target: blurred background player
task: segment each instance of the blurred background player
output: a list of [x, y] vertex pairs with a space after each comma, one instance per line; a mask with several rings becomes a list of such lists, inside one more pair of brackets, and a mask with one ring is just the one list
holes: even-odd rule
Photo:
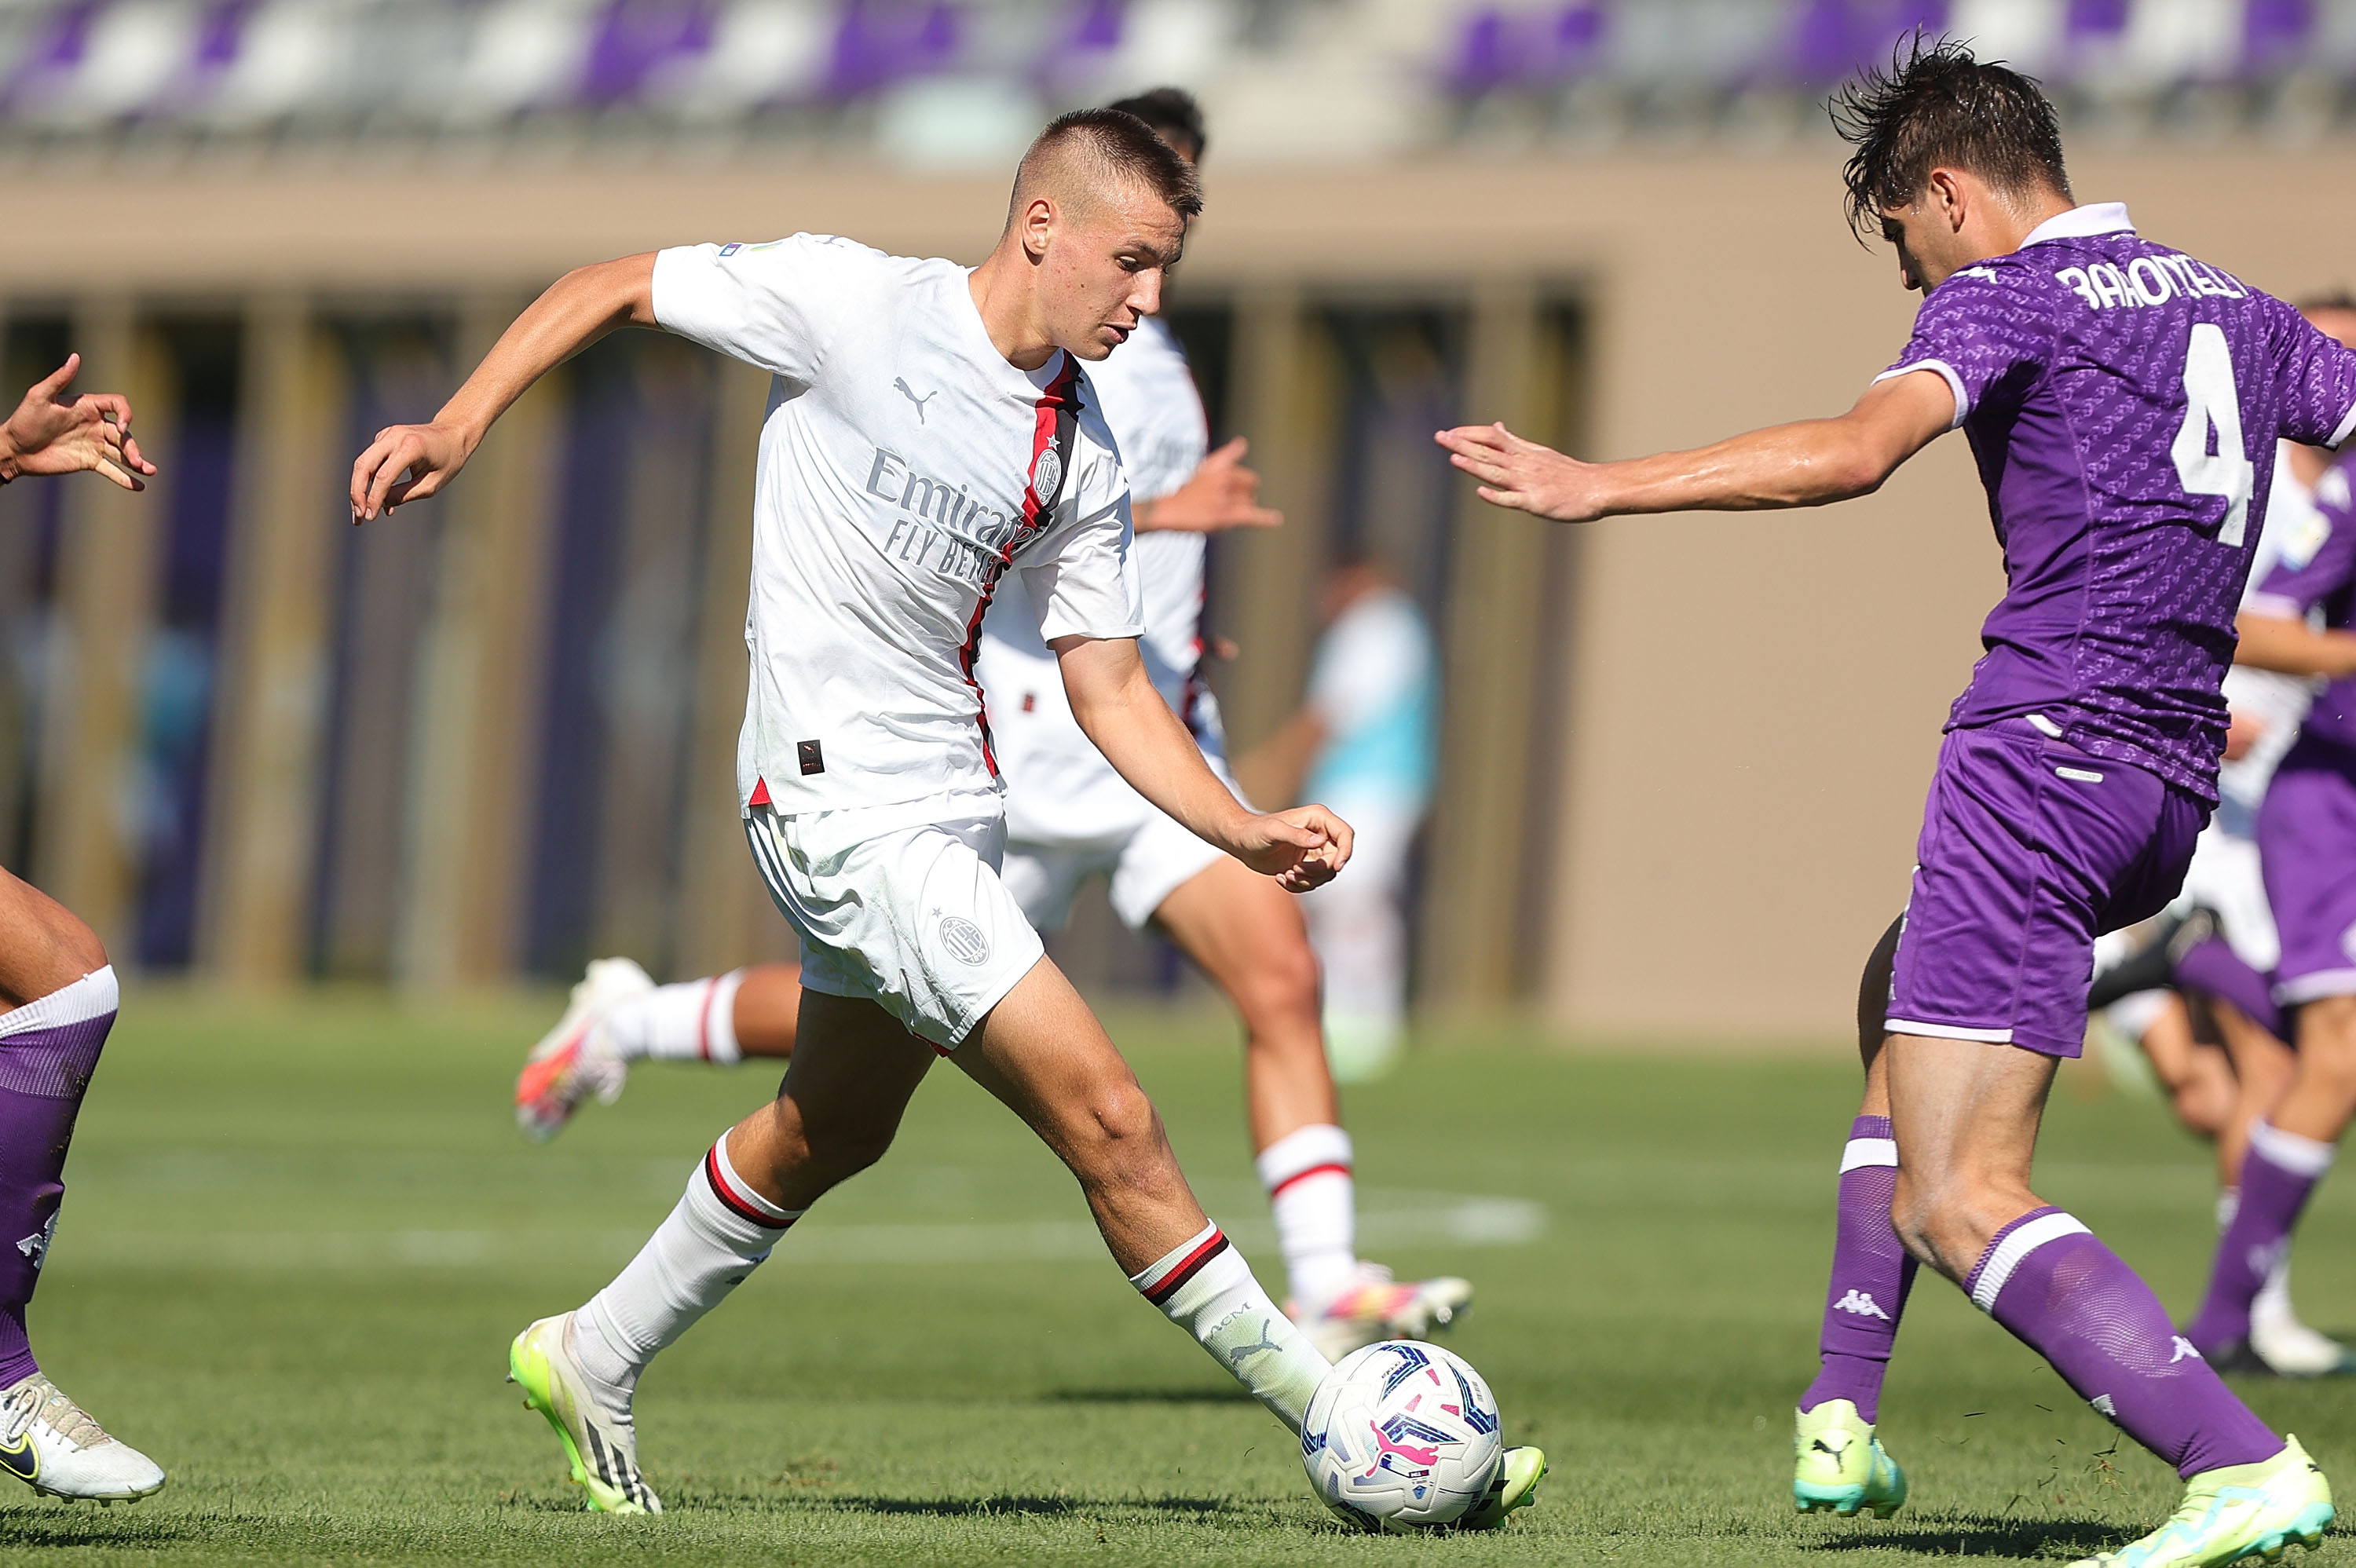
[[[1455, 1276], [1404, 1283], [1356, 1257], [1354, 1161], [1320, 1030], [1318, 963], [1303, 926], [1301, 902], [1156, 810], [1113, 770], [1074, 719], [1054, 654], [1042, 641], [1020, 581], [1005, 581], [985, 618], [976, 673], [986, 698], [995, 754], [1007, 784], [1008, 844], [1001, 877], [1037, 929], [1062, 930], [1086, 878], [1108, 877], [1113, 909], [1132, 930], [1155, 924], [1228, 995], [1246, 1029], [1247, 1106], [1259, 1178], [1268, 1194], [1289, 1274], [1290, 1312], [1330, 1359], [1387, 1338], [1424, 1338], [1470, 1306], [1472, 1286]], [[1210, 453], [1205, 413], [1177, 337], [1158, 315], [1088, 372], [1139, 500], [1131, 555], [1146, 607], [1140, 648], [1155, 685], [1232, 791], [1218, 708], [1202, 671], [1206, 537], [1221, 530], [1277, 526], [1281, 515], [1260, 507], [1240, 439]], [[645, 1058], [729, 1062], [791, 1056], [801, 993], [794, 966], [776, 964], [659, 988], [634, 961], [594, 961], [563, 1019], [534, 1049], [517, 1086], [518, 1120], [533, 1136], [551, 1136], [592, 1093], [609, 1102], [620, 1093], [630, 1061]], [[1109, 105], [1141, 119], [1193, 165], [1207, 142], [1201, 112], [1189, 93], [1166, 88]], [[1375, 875], [1398, 880], [1387, 831]]]
[[[42, 1373], [29, 1344], [27, 1317], [56, 1227], [64, 1189], [62, 1175], [81, 1101], [117, 1014], [118, 979], [95, 933], [65, 907], [0, 868], [0, 1466], [44, 1494], [111, 1502], [148, 1497], [166, 1484], [166, 1473], [147, 1456], [112, 1436]], [[29, 390], [0, 431], [0, 485], [28, 476], [94, 472], [134, 492], [156, 467], [142, 458], [130, 432], [133, 412], [125, 398], [112, 394], [66, 395], [81, 362], [78, 354]]]
[[[2241, 1176], [2251, 1127], [2275, 1105], [2290, 1084], [2296, 1062], [2271, 987], [2281, 946], [2265, 890], [2254, 826], [2276, 766], [2296, 740], [2314, 693], [2313, 679], [2237, 663], [2222, 682], [2233, 722], [2218, 780], [2219, 809], [2199, 840], [2173, 912], [2178, 919], [2150, 923], [2160, 930], [2113, 933], [2097, 943], [2097, 996], [2153, 959], [2168, 973], [2167, 984], [2097, 1004], [2112, 1029], [2142, 1047], [2183, 1125], [2215, 1143], [2219, 1172], [2218, 1226], [2222, 1237], [2237, 1213]], [[2356, 1366], [2346, 1348], [2299, 1321], [2291, 1304], [2288, 1238], [2272, 1254], [2264, 1283], [2250, 1303], [2246, 1346], [2233, 1357], [2239, 1368], [2302, 1378], [2345, 1373]], [[2256, 546], [2244, 607], [2261, 595], [2286, 542], [2313, 539], [2321, 527], [2314, 494], [2333, 459], [2323, 449], [2286, 442], [2278, 447], [2276, 482]], [[2356, 346], [2356, 302], [2339, 295], [2307, 300], [2298, 308], [2311, 323], [2342, 343]]]
[[[2187, 1483], [2183, 1506], [2152, 1534], [2087, 1561], [2127, 1568], [2202, 1568], [2319, 1541], [2335, 1516], [2328, 1482], [2302, 1447], [2257, 1419], [2177, 1330], [2148, 1285], [2083, 1223], [2032, 1190], [2035, 1140], [2058, 1061], [2083, 1049], [2095, 937], [2157, 914], [2179, 892], [2195, 839], [2215, 807], [2215, 771], [2229, 724], [2221, 688], [2279, 437], [2337, 447], [2356, 425], [2356, 356], [2281, 303], [2137, 234], [2123, 204], [2079, 204], [2070, 189], [2054, 106], [2029, 79], [1919, 34], [1887, 73], [1870, 70], [1834, 101], [1836, 125], [1856, 149], [1846, 171], [1853, 224], [1893, 244], [1904, 285], [1924, 294], [1907, 348], [1845, 416], [1755, 431], [1697, 451], [1588, 465], [1490, 425], [1440, 432], [1486, 500], [1567, 521], [1701, 507], [1743, 510], [1823, 503], [1869, 493], [1946, 430], [1966, 428], [2004, 552], [2008, 589], [1982, 630], [1986, 653], [1950, 716], [1930, 793], [1905, 920], [1888, 955], [1882, 1031], [1842, 1166], [1842, 1217], [1826, 1314], [1828, 1346], [1840, 1312], [1893, 1332], [1914, 1262], [1928, 1262]], [[1888, 1337], [1827, 1353], [1795, 1421], [1794, 1501], [1804, 1510], [1895, 1512], [1907, 1488], [1872, 1432]], [[2238, 1227], [2262, 1204], [2246, 1172]]]
[[2279, 534], [2273, 568], [2244, 603], [2237, 659], [2257, 669], [2326, 679], [2276, 772], [2256, 817], [2259, 859], [2280, 944], [2270, 998], [2283, 1008], [2298, 1050], [2289, 1085], [2250, 1126], [2235, 1208], [2221, 1236], [2208, 1290], [2185, 1336], [2213, 1361], [2244, 1362], [2254, 1357], [2254, 1303], [2289, 1249], [2293, 1232], [2316, 1185], [2328, 1171], [2356, 1101], [2356, 511], [2345, 459], [2321, 476], [2312, 512]]
[[1323, 606], [1327, 625], [1315, 652], [1304, 703], [1246, 763], [1247, 773], [1283, 780], [1279, 799], [1346, 799], [1359, 815], [1344, 816], [1357, 831], [1350, 885], [1330, 884], [1303, 899], [1310, 933], [1325, 976], [1323, 1022], [1335, 1077], [1344, 1083], [1368, 1082], [1390, 1072], [1405, 1045], [1408, 966], [1407, 900], [1410, 855], [1433, 788], [1439, 677], [1432, 635], [1416, 601], [1376, 564], [1363, 560], [1340, 566], [1324, 585]]

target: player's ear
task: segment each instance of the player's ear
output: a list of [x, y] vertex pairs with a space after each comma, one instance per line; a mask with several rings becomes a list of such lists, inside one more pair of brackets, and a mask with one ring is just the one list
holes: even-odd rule
[[1026, 205], [1021, 218], [1022, 240], [1025, 251], [1034, 261], [1044, 260], [1057, 217], [1054, 202], [1044, 195], [1034, 196]]
[[1934, 168], [1929, 175], [1927, 184], [1928, 205], [1934, 208], [1952, 232], [1959, 231], [1966, 219], [1969, 203], [1969, 194], [1965, 183], [1953, 169]]

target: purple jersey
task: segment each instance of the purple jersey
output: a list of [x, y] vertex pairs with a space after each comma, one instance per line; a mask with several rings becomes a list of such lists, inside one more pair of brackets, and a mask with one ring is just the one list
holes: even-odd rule
[[2356, 355], [2316, 330], [2289, 306], [2185, 255], [2139, 239], [2119, 204], [2081, 206], [2038, 227], [2019, 251], [1959, 271], [1924, 299], [1906, 353], [1885, 376], [1935, 370], [1950, 384], [1986, 489], [2007, 570], [2008, 592], [1983, 626], [1985, 655], [1950, 715], [1950, 730], [2021, 719], [2089, 753], [2144, 768], [2211, 803], [2228, 718], [2219, 687], [2235, 647], [2234, 619], [2270, 489], [2276, 438], [2336, 446], [2356, 422]]
[[[2244, 606], [2253, 613], [2302, 620], [2319, 606], [2328, 627], [2344, 630], [2356, 629], [2356, 507], [2345, 460], [2325, 474], [2315, 491], [2316, 510], [2279, 543], [2277, 561]], [[2301, 735], [2317, 736], [2356, 751], [2356, 676], [2333, 680], [2314, 699], [2302, 727]]]

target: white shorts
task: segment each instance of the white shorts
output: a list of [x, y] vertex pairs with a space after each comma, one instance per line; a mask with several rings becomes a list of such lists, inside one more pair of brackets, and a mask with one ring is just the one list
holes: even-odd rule
[[2281, 960], [2280, 938], [2265, 890], [2258, 846], [2251, 839], [2227, 834], [2213, 821], [2198, 837], [2185, 877], [2182, 898], [2211, 909], [2222, 918], [2224, 937], [2237, 956], [2261, 974], [2269, 974]]
[[821, 994], [875, 1001], [917, 1035], [945, 1051], [956, 1047], [1044, 955], [1040, 939], [998, 874], [1006, 832], [1000, 799], [995, 794], [960, 794], [887, 805], [780, 816], [767, 806], [752, 807], [744, 825], [757, 866], [773, 900], [802, 938], [802, 985]]
[[[1034, 798], [1022, 816], [1030, 838], [1008, 843], [1001, 877], [1034, 928], [1059, 931], [1067, 924], [1077, 891], [1090, 875], [1101, 872], [1110, 879], [1110, 901], [1117, 915], [1132, 930], [1142, 929], [1171, 893], [1221, 859], [1224, 853], [1141, 799], [1141, 812], [1125, 831], [1086, 837], [1052, 836], [1054, 814]], [[1222, 758], [1205, 756], [1212, 771], [1239, 800], [1243, 798]]]

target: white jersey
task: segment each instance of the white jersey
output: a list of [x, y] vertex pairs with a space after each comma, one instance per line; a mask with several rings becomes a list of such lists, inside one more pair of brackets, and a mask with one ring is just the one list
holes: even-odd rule
[[[2229, 668], [2221, 689], [2235, 714], [2257, 720], [2264, 727], [2256, 743], [2241, 759], [2221, 763], [2219, 827], [2236, 837], [2246, 837], [2277, 765], [2297, 736], [2319, 682], [2313, 679], [2236, 665]], [[2274, 487], [2253, 558], [2243, 605], [2246, 608], [2286, 550], [2297, 551], [2316, 529], [2328, 528], [2311, 490], [2297, 477], [2286, 442], [2278, 449]], [[2327, 482], [2339, 474], [2337, 469], [2326, 473]]]
[[[1140, 827], [1152, 811], [1098, 752], [1070, 712], [1057, 662], [1018, 590], [1002, 594], [985, 619], [978, 669], [1011, 788], [1010, 831], [1015, 842], [1112, 841]], [[1209, 448], [1206, 417], [1181, 346], [1162, 320], [1151, 317], [1105, 360], [1088, 367], [1083, 398], [1093, 389], [1138, 498], [1155, 501], [1183, 486], [1199, 467]], [[1146, 626], [1139, 647], [1157, 688], [1215, 757], [1224, 747], [1214, 700], [1199, 678], [1205, 579], [1205, 535], [1153, 529], [1134, 539], [1130, 557], [1140, 581]]]
[[1128, 485], [1110, 434], [1085, 395], [1077, 364], [1062, 353], [1032, 373], [1011, 365], [994, 347], [969, 293], [968, 271], [945, 261], [896, 258], [839, 238], [804, 234], [766, 245], [708, 245], [662, 251], [654, 264], [653, 304], [659, 325], [775, 375], [759, 447], [748, 637], [752, 676], [739, 761], [739, 800], [791, 815], [1000, 787], [972, 668], [983, 613], [1001, 585], [1018, 583], [1044, 636], [1135, 637], [1144, 625], [1130, 549]]

